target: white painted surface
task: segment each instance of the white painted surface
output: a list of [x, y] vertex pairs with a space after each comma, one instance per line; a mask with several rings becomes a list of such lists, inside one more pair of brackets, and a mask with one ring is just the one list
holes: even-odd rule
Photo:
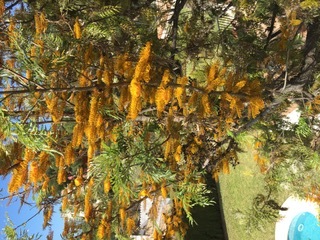
[[140, 205], [140, 233], [141, 235], [145, 234], [145, 231], [147, 227], [149, 219], [149, 212], [152, 206], [153, 200], [149, 198], [147, 198], [141, 202]]
[[136, 240], [151, 240], [152, 238], [152, 237], [144, 235], [133, 235], [129, 237]]
[[292, 197], [290, 197], [283, 203], [282, 207], [285, 207], [289, 209], [286, 211], [280, 211], [280, 213], [281, 219], [276, 223], [275, 234], [275, 240], [287, 240], [288, 238], [288, 233], [291, 222], [295, 216], [296, 216], [301, 213], [305, 212], [309, 212], [313, 214], [317, 217], [319, 216], [319, 205], [315, 203], [310, 201], [302, 200]]
[[299, 123], [299, 119], [301, 115], [301, 111], [299, 109], [295, 109], [288, 114], [286, 116], [284, 119], [286, 121], [287, 121], [292, 124], [297, 124]]
[[[136, 235], [130, 236], [134, 239], [142, 239], [140, 240], [152, 239], [151, 235], [152, 235], [153, 232], [155, 227], [159, 228], [161, 231], [165, 231], [166, 227], [165, 220], [164, 222], [163, 214], [167, 214], [165, 215], [171, 214], [172, 202], [173, 201], [169, 198], [165, 198], [165, 199], [158, 195], [157, 199], [145, 198], [140, 204], [140, 224], [139, 235]], [[157, 215], [155, 219], [155, 222], [151, 221], [149, 218], [150, 211], [154, 203], [154, 201], [156, 201], [155, 203], [157, 208], [156, 213], [157, 211]]]

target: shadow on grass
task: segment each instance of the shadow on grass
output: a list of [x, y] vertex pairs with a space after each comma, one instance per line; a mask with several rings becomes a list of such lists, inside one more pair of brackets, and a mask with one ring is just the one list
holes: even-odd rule
[[260, 228], [254, 229], [249, 232], [246, 223], [245, 217], [251, 217], [243, 214], [252, 212], [253, 203], [257, 196], [262, 193], [262, 194], [266, 193], [266, 183], [264, 179], [265, 175], [261, 173], [259, 168], [253, 158], [254, 154], [254, 136], [248, 136], [242, 144], [243, 153], [238, 154], [240, 164], [235, 169], [231, 169], [230, 175], [220, 175], [220, 180], [219, 180], [224, 213], [229, 240], [238, 240], [242, 239], [251, 240], [261, 239], [268, 240], [274, 240], [275, 222], [262, 223], [264, 225]]
[[189, 227], [187, 234], [185, 238], [187, 240], [225, 240], [228, 238], [225, 236], [224, 225], [224, 221], [222, 216], [221, 207], [219, 199], [219, 188], [216, 183], [212, 180], [211, 176], [207, 176], [207, 183], [211, 191], [210, 198], [215, 200], [215, 204], [211, 206], [203, 207], [198, 206], [193, 208], [191, 212], [194, 218], [197, 223]]

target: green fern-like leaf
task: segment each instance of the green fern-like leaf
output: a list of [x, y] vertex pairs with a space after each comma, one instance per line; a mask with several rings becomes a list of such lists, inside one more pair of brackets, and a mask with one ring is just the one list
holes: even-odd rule
[[305, 119], [301, 118], [300, 117], [298, 125], [295, 131], [295, 132], [299, 137], [301, 136], [306, 138], [307, 137], [311, 135], [312, 131], [308, 124], [307, 123]]
[[94, 14], [94, 17], [105, 18], [110, 18], [115, 16], [119, 13], [120, 9], [118, 6], [104, 6], [102, 9]]
[[98, 38], [102, 38], [109, 39], [112, 35], [112, 34], [115, 30], [115, 28], [102, 26], [102, 25], [95, 22], [94, 22], [87, 25], [84, 31], [84, 33], [91, 37]]
[[105, 6], [100, 10], [95, 12], [90, 18], [89, 22], [86, 26], [84, 30], [84, 33], [91, 37], [100, 38], [104, 38], [108, 39], [111, 37], [118, 27], [120, 23], [118, 18], [117, 17], [117, 16], [119, 12], [119, 7], [115, 6]]
[[57, 34], [52, 33], [48, 33], [43, 36], [43, 40], [45, 43], [47, 48], [56, 50], [57, 49], [62, 49], [63, 47], [63, 39]]

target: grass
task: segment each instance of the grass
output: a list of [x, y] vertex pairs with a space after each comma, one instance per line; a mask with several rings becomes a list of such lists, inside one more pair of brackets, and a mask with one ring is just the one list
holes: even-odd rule
[[[267, 191], [265, 187], [264, 175], [260, 172], [259, 168], [253, 158], [254, 154], [254, 136], [245, 136], [241, 148], [245, 151], [239, 154], [239, 158], [240, 164], [235, 169], [231, 169], [230, 174], [226, 175], [220, 175], [219, 181], [224, 214], [229, 240], [237, 240], [241, 239], [252, 240], [260, 239], [269, 240], [273, 240], [274, 238], [275, 222], [267, 223], [263, 225], [263, 229], [256, 229], [248, 233], [248, 228], [244, 217], [249, 217], [245, 213], [249, 211], [252, 207], [253, 201], [257, 194], [262, 194], [266, 195]], [[285, 192], [282, 196], [278, 196], [276, 200], [281, 203], [287, 198]]]

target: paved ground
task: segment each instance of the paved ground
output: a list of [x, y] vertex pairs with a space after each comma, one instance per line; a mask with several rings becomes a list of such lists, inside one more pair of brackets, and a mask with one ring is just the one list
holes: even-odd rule
[[288, 232], [290, 224], [293, 218], [297, 215], [303, 212], [309, 212], [313, 214], [318, 217], [319, 215], [319, 207], [320, 206], [315, 203], [308, 201], [298, 199], [293, 197], [289, 197], [284, 203], [282, 206], [288, 208], [288, 210], [286, 211], [280, 211], [280, 213], [281, 219], [276, 223], [275, 236], [275, 240], [287, 240], [288, 238]]

